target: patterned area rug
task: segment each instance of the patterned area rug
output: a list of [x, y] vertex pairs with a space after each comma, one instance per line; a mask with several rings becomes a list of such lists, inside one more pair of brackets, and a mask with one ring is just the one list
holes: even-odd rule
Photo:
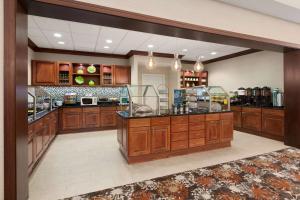
[[288, 148], [281, 150], [248, 158], [184, 172], [140, 182], [135, 183], [91, 193], [65, 199], [68, 200], [135, 200], [182, 200], [186, 199], [205, 200], [211, 199], [216, 200], [239, 200], [248, 199], [271, 200], [300, 200], [300, 149]]

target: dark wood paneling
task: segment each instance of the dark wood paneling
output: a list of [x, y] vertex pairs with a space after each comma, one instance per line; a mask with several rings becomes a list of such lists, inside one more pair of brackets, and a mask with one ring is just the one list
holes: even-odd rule
[[28, 195], [28, 178], [27, 173], [28, 155], [27, 146], [28, 145], [27, 132], [28, 128], [27, 123], [27, 64], [28, 66], [27, 57], [28, 44], [27, 31], [27, 17], [26, 12], [16, 0], [4, 0], [4, 25], [5, 29], [4, 34], [4, 92], [4, 134], [4, 199], [10, 200], [27, 199]]
[[300, 136], [299, 132], [300, 128], [300, 108], [299, 104], [300, 100], [300, 92], [299, 88], [300, 82], [300, 50], [288, 52], [284, 54], [284, 80], [285, 102], [285, 136], [284, 140], [286, 145], [288, 145], [300, 148]]
[[206, 27], [172, 20], [120, 10], [82, 2], [67, 0], [37, 0], [31, 2], [29, 9], [30, 14], [41, 16], [86, 23], [138, 31], [163, 35], [183, 38], [187, 39], [198, 40], [223, 44], [259, 49], [278, 51], [283, 51], [285, 47], [296, 48], [300, 48], [300, 44], [291, 43], [260, 37], [228, 31]]

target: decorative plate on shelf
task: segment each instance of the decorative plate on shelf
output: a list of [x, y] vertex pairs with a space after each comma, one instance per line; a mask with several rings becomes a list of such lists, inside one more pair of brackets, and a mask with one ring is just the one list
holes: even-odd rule
[[82, 76], [78, 76], [75, 78], [75, 82], [80, 85], [82, 85], [84, 82], [84, 78]]
[[92, 80], [89, 80], [88, 84], [90, 85], [88, 86], [94, 86], [95, 84], [96, 83]]
[[79, 74], [83, 74], [84, 73], [83, 69], [78, 69], [76, 73]]
[[96, 67], [94, 65], [90, 65], [87, 69], [88, 73], [95, 73], [96, 71]]

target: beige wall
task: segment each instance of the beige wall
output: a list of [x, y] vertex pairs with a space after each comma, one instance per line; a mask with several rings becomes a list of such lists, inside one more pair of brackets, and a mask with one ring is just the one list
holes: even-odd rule
[[283, 89], [283, 81], [284, 77], [283, 72], [283, 53], [278, 53], [266, 51], [256, 53], [238, 57], [206, 65], [205, 68], [209, 73], [209, 85], [214, 85], [223, 86], [225, 90], [230, 91], [236, 90], [240, 87], [253, 87], [257, 86], [261, 87], [265, 86], [269, 86], [273, 88], [278, 88]]
[[300, 31], [300, 25], [295, 23], [289, 22], [283, 20], [244, 9], [236, 7], [212, 0], [175, 0], [137, 0], [139, 1], [131, 0], [76, 0], [79, 1], [86, 2], [119, 9], [165, 18], [214, 28], [263, 37], [300, 44], [300, 39], [299, 35]]
[[35, 58], [35, 52], [30, 48], [28, 48], [28, 85], [31, 85], [31, 60], [34, 60]]
[[4, 117], [3, 119], [4, 113], [4, 108], [3, 95], [4, 91], [3, 76], [3, 72], [4, 62], [3, 64], [4, 50], [3, 38], [4, 36], [4, 26], [3, 21], [4, 17], [3, 12], [4, 14], [3, 4], [3, 0], [0, 0], [0, 86], [0, 94], [1, 92], [0, 99], [0, 200], [4, 199], [4, 152], [4, 145], [3, 147], [4, 141]]

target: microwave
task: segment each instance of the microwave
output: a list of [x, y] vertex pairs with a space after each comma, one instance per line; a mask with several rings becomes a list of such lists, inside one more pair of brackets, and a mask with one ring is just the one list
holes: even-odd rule
[[98, 97], [81, 97], [81, 101], [80, 102], [82, 106], [93, 105], [97, 105], [98, 101]]

